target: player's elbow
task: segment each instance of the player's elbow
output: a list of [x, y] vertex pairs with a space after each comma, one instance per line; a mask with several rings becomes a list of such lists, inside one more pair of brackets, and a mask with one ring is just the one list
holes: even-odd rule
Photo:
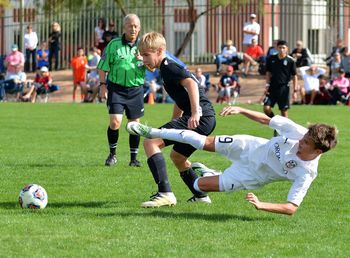
[[291, 216], [295, 214], [298, 208], [298, 206], [292, 203], [288, 203], [285, 208], [285, 213], [286, 215], [290, 215]]

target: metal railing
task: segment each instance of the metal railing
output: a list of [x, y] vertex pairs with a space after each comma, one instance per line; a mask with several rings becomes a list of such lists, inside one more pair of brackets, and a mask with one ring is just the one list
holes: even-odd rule
[[[261, 26], [260, 43], [266, 51], [273, 39], [271, 31], [275, 31], [275, 37], [286, 39], [290, 44], [291, 50], [296, 40], [302, 40], [312, 53], [316, 62], [320, 62], [326, 56], [338, 37], [344, 38], [347, 43], [349, 20], [349, 7], [339, 4], [341, 1], [336, 0], [324, 1], [301, 1], [297, 0], [281, 1], [270, 1], [264, 7], [264, 13], [260, 12], [258, 1], [251, 0], [239, 10], [234, 13], [230, 7], [223, 8], [221, 7], [202, 16], [198, 21], [191, 41], [180, 58], [189, 63], [212, 63], [214, 54], [220, 51], [220, 47], [227, 39], [231, 38], [238, 50], [242, 52], [242, 30], [243, 24], [252, 12], [257, 13], [258, 21]], [[51, 24], [54, 20], [61, 24], [61, 35], [60, 67], [65, 68], [69, 67], [70, 61], [76, 51], [77, 47], [81, 46], [87, 49], [94, 45], [94, 29], [100, 16], [104, 17], [107, 21], [112, 20], [116, 23], [118, 33], [122, 33], [122, 13], [113, 0], [106, 0], [104, 4], [97, 8], [85, 6], [87, 1], [83, 1], [81, 10], [75, 13], [66, 10], [45, 13], [39, 9], [34, 9], [34, 19], [31, 23], [39, 37], [39, 41], [48, 40]], [[152, 30], [161, 32], [165, 35], [170, 52], [175, 52], [188, 30], [189, 26], [187, 22], [177, 22], [174, 15], [178, 9], [187, 9], [186, 1], [181, 0], [156, 0], [136, 7], [129, 5], [125, 9], [131, 13], [135, 13], [140, 16], [142, 27], [142, 33]], [[0, 43], [1, 55], [8, 53], [11, 44], [20, 42], [21, 23], [16, 20], [15, 13], [16, 8], [12, 11], [7, 11], [1, 19], [3, 25], [0, 30], [2, 36]], [[200, 12], [209, 7], [206, 0], [198, 1], [196, 7]], [[30, 10], [36, 7], [30, 5], [24, 7]], [[22, 26], [27, 26], [28, 22], [24, 19]], [[276, 26], [273, 30], [271, 24]], [[27, 15], [32, 14], [29, 10]]]

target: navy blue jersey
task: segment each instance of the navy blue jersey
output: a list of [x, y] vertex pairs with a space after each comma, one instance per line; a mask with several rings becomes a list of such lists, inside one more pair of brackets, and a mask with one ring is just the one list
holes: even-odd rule
[[234, 75], [230, 75], [224, 74], [221, 78], [220, 80], [221, 84], [223, 87], [232, 86], [234, 83], [235, 80], [238, 84], [238, 79], [237, 75], [233, 74]]
[[193, 74], [174, 61], [166, 57], [162, 61], [160, 67], [160, 73], [164, 83], [164, 87], [170, 97], [174, 100], [176, 104], [184, 113], [183, 115], [187, 115], [191, 116], [191, 105], [188, 93], [186, 89], [180, 84], [183, 79], [189, 78], [193, 79], [198, 87], [199, 95], [199, 103], [201, 110], [202, 116], [212, 116], [216, 114], [211, 103], [205, 94], [204, 89], [199, 87], [199, 83]]

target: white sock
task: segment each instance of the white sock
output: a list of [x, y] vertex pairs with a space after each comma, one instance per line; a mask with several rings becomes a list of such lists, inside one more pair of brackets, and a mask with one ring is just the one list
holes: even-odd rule
[[199, 188], [198, 184], [198, 180], [201, 178], [197, 178], [194, 183], [193, 186], [195, 190], [202, 193], [207, 193], [203, 191]]
[[152, 128], [151, 133], [152, 138], [159, 138], [176, 141], [179, 142], [189, 144], [196, 148], [196, 149], [203, 150], [203, 149], [205, 142], [207, 136], [201, 135], [195, 132], [190, 130], [170, 129], [163, 128], [161, 129]]

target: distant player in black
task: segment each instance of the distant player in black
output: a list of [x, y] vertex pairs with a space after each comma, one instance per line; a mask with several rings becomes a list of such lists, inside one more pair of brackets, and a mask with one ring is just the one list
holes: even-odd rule
[[272, 118], [274, 115], [271, 108], [277, 103], [282, 116], [288, 117], [288, 110], [290, 107], [290, 89], [289, 84], [290, 80], [293, 80], [293, 89], [295, 94], [298, 89], [298, 83], [296, 71], [296, 64], [292, 57], [288, 56], [288, 46], [286, 41], [281, 40], [277, 42], [277, 46], [278, 54], [270, 56], [267, 60], [266, 69], [267, 70], [266, 77], [266, 86], [264, 104], [264, 110], [265, 114]]
[[[194, 75], [174, 61], [166, 57], [166, 42], [163, 36], [156, 32], [151, 32], [144, 35], [140, 41], [139, 46], [139, 50], [144, 62], [145, 66], [151, 69], [159, 68], [161, 76], [164, 82], [164, 87], [168, 94], [175, 102], [172, 120], [162, 126], [162, 128], [189, 129], [203, 135], [209, 135], [215, 128], [216, 122], [214, 109]], [[158, 139], [145, 139], [144, 144], [148, 164], [154, 179], [158, 186], [158, 193], [152, 196], [149, 201], [142, 203], [141, 207], [150, 207], [171, 206], [176, 204], [176, 198], [171, 189], [168, 179], [165, 161], [161, 149], [169, 145], [174, 145], [170, 157], [180, 173], [181, 177], [194, 196], [187, 201], [198, 202], [212, 203], [207, 194], [195, 190], [193, 184], [197, 177], [191, 166], [188, 157], [196, 150], [193, 146], [168, 140]]]

